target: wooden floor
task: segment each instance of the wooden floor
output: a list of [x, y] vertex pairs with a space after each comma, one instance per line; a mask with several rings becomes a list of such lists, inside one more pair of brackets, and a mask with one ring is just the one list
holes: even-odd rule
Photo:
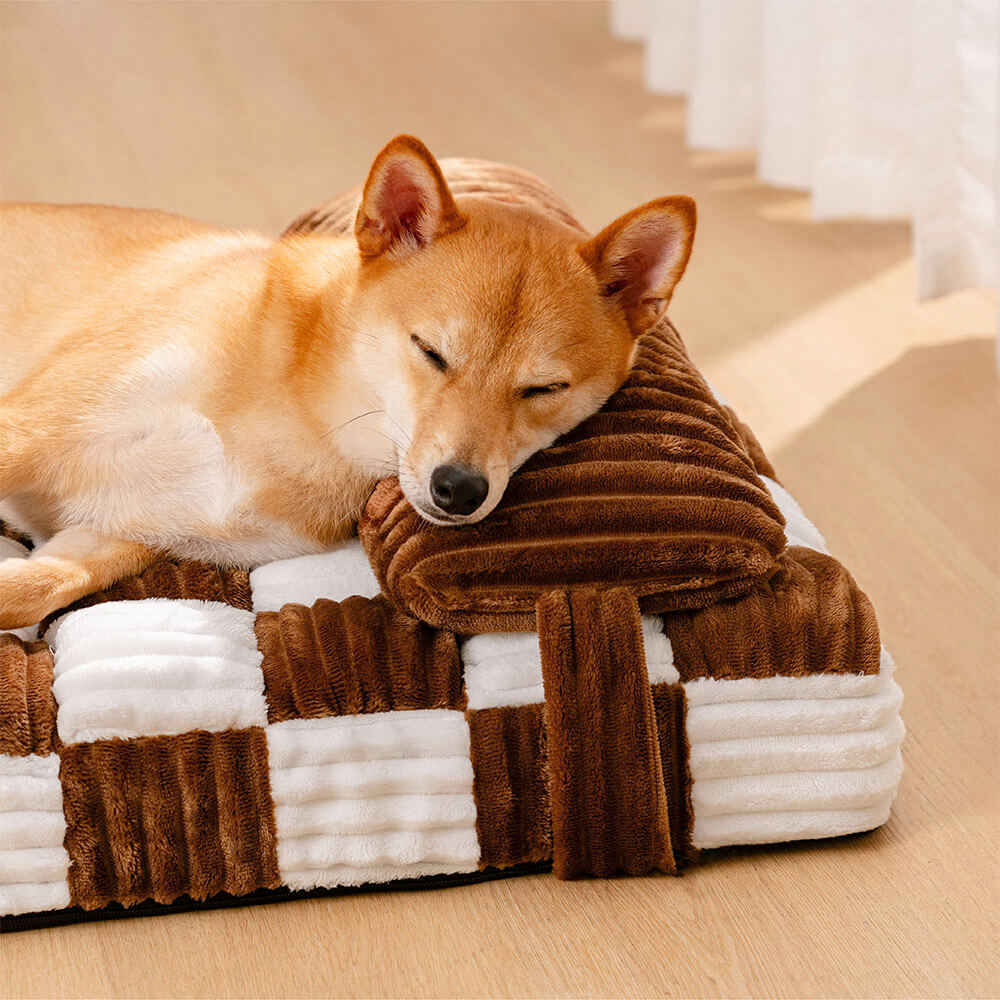
[[876, 834], [822, 844], [721, 853], [684, 877], [560, 883], [548, 875], [427, 893], [390, 893], [39, 931], [5, 937], [0, 944], [0, 989], [7, 997], [606, 996], [986, 997], [999, 994], [998, 947], [998, 421], [995, 352], [996, 298], [972, 291], [917, 306], [905, 226], [881, 224], [811, 224], [801, 195], [758, 185], [748, 156], [691, 152], [682, 146], [683, 106], [643, 92], [639, 48], [610, 40], [602, 4], [174, 4], [2, 3], [1, 195], [7, 199], [103, 201], [160, 207], [226, 224], [277, 230], [300, 211], [362, 178], [377, 148], [399, 130], [420, 134], [439, 155], [465, 154], [518, 162], [548, 178], [594, 227], [652, 196], [683, 191], [698, 198], [701, 222], [692, 263], [671, 310], [697, 362], [757, 430], [785, 481], [874, 600], [906, 694], [906, 772], [893, 819]]

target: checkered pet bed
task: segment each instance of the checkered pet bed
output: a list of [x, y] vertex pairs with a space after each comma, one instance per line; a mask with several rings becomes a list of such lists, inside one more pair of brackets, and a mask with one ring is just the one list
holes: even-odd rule
[[[167, 559], [18, 633], [0, 633], [0, 924], [3, 929], [379, 888], [439, 886], [551, 868], [558, 877], [680, 871], [711, 848], [839, 836], [873, 829], [887, 820], [901, 776], [901, 696], [870, 603], [783, 486], [751, 432], [715, 397], [669, 324], [645, 340], [631, 378], [602, 411], [518, 471], [500, 507], [479, 526], [433, 530], [412, 513], [393, 480], [379, 484], [355, 538], [331, 552], [263, 565], [249, 572]], [[577, 225], [549, 188], [521, 171], [470, 161], [442, 163], [455, 194], [529, 201]], [[356, 191], [298, 219], [289, 232], [348, 231], [356, 207]], [[31, 541], [0, 525], [0, 558], [27, 558]]]

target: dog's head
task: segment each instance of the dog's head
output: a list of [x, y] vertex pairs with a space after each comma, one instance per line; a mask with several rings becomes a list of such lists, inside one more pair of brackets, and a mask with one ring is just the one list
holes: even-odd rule
[[419, 140], [400, 135], [379, 153], [367, 179], [354, 230], [362, 260], [354, 303], [356, 360], [379, 388], [404, 494], [426, 519], [441, 524], [476, 522], [491, 512], [501, 498], [513, 469], [598, 409], [626, 378], [638, 338], [661, 318], [690, 255], [695, 226], [695, 204], [687, 197], [658, 198], [624, 215], [592, 239], [540, 211], [479, 198], [454, 198], [435, 159]]

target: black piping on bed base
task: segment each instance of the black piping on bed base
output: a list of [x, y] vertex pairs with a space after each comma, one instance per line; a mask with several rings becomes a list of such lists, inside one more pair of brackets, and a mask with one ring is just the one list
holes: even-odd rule
[[383, 883], [369, 883], [359, 886], [342, 886], [304, 890], [292, 890], [288, 888], [262, 889], [243, 895], [220, 893], [201, 901], [183, 895], [168, 905], [149, 900], [128, 907], [115, 903], [96, 910], [85, 910], [78, 907], [24, 914], [0, 918], [0, 934], [70, 924], [226, 908], [383, 891], [425, 890], [475, 884], [515, 876], [551, 872], [551, 861], [521, 863], [507, 868], [487, 868], [471, 873], [426, 876]]

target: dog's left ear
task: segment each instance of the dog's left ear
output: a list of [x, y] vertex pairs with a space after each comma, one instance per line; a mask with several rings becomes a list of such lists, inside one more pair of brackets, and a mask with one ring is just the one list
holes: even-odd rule
[[696, 224], [696, 208], [694, 200], [685, 196], [673, 196], [654, 200], [622, 216], [581, 247], [578, 252], [596, 275], [601, 295], [614, 298], [622, 308], [632, 332], [638, 337], [655, 325], [664, 314], [673, 292], [685, 269], [691, 252]]
[[457, 208], [437, 162], [425, 145], [413, 136], [400, 135], [389, 142], [376, 158], [367, 178], [355, 224], [355, 234], [362, 256], [370, 258], [386, 254], [398, 258], [462, 227], [466, 221]]

